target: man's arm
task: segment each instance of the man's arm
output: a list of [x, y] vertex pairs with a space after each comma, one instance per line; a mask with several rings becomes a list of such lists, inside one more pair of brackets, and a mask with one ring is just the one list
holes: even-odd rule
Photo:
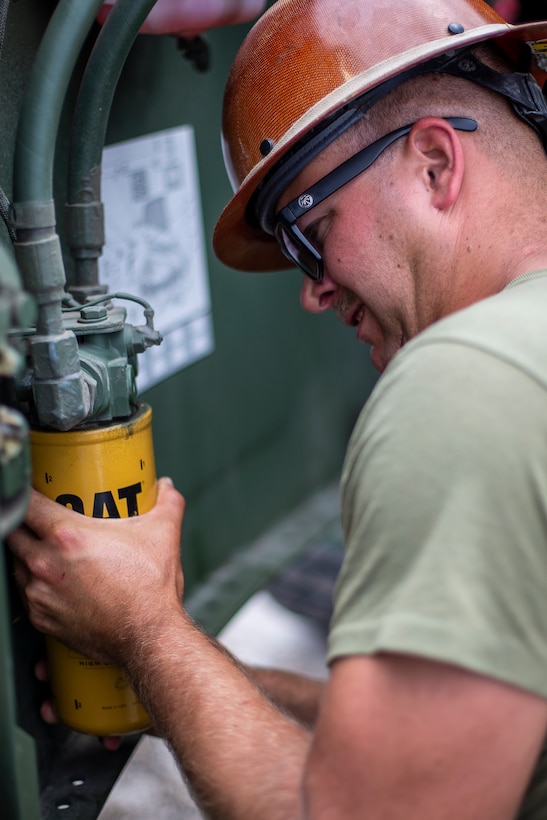
[[[352, 656], [334, 662], [314, 736], [266, 699], [242, 666], [194, 624], [181, 607], [183, 582], [179, 559], [180, 525], [184, 501], [163, 481], [155, 508], [143, 516], [122, 520], [102, 520], [82, 517], [34, 493], [26, 524], [9, 539], [16, 556], [16, 577], [25, 592], [34, 624], [89, 655], [121, 664], [183, 767], [198, 798], [211, 817], [221, 820], [277, 820], [304, 817], [314, 820], [375, 820], [380, 817], [409, 820], [507, 820], [514, 817], [537, 760], [547, 725], [547, 702], [539, 697], [451, 666], [396, 655]], [[302, 782], [306, 804], [302, 806]]]
[[321, 702], [325, 689], [324, 681], [286, 670], [252, 667], [246, 667], [247, 673], [256, 684], [271, 701], [281, 709], [287, 712], [297, 721], [307, 727], [311, 728], [315, 726], [319, 712]]
[[239, 664], [212, 639], [202, 631], [181, 611], [176, 617], [170, 617], [156, 636], [148, 636], [148, 652], [134, 655], [126, 666], [127, 673], [152, 716], [158, 734], [166, 738], [187, 777], [198, 802], [209, 817], [221, 820], [284, 820], [301, 817], [301, 788], [302, 774], [312, 735], [265, 697]]
[[160, 481], [157, 504], [143, 516], [119, 520], [85, 518], [33, 492], [25, 526], [8, 538], [16, 560], [16, 578], [25, 595], [33, 624], [91, 657], [121, 665], [151, 715], [157, 732], [168, 740], [190, 781], [195, 794], [212, 818], [274, 820], [301, 816], [301, 779], [311, 737], [309, 732], [266, 698], [241, 665], [213, 639], [203, 633], [182, 609], [183, 578], [180, 566], [180, 529], [184, 504], [180, 495], [165, 481]]
[[381, 654], [372, 657], [354, 656], [335, 661], [305, 773], [306, 817], [339, 820], [350, 818], [388, 818], [398, 820], [514, 820], [543, 745], [547, 722], [547, 701], [543, 698], [453, 666], [405, 655]]

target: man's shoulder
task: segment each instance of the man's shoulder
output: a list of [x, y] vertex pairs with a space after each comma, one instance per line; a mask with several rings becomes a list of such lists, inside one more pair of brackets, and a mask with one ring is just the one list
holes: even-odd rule
[[[513, 397], [522, 404], [527, 402], [530, 416], [533, 408], [547, 421], [547, 270], [516, 281], [499, 293], [449, 316], [433, 325], [407, 344], [394, 358], [379, 380], [365, 405], [355, 426], [351, 444], [361, 446], [364, 438], [377, 431], [384, 436], [386, 429], [399, 428], [411, 418], [416, 428], [425, 424], [436, 430], [441, 422], [456, 425], [461, 418], [482, 418], [476, 408], [504, 408], [504, 415], [511, 415], [510, 405]], [[483, 423], [490, 424], [488, 412]]]
[[531, 273], [514, 281], [502, 291], [453, 314], [429, 327], [407, 345], [401, 352], [401, 365], [406, 358], [413, 359], [420, 356], [420, 351], [428, 350], [428, 356], [434, 359], [436, 350], [441, 367], [447, 356], [447, 346], [480, 352], [536, 374], [547, 380], [547, 270]]
[[516, 281], [499, 293], [474, 304], [437, 322], [405, 345], [383, 373], [363, 410], [358, 428], [367, 427], [373, 418], [398, 420], [412, 412], [426, 419], [436, 415], [446, 417], [455, 409], [468, 416], [470, 407], [498, 405], [503, 397], [516, 393], [521, 396], [539, 388], [543, 403], [547, 394], [547, 270]]

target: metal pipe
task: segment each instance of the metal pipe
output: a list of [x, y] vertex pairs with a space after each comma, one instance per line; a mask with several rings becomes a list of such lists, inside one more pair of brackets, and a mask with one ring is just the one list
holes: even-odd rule
[[16, 257], [26, 289], [35, 297], [38, 310], [37, 333], [31, 340], [30, 349], [33, 365], [33, 389], [38, 421], [42, 425], [66, 431], [86, 418], [90, 404], [89, 388], [80, 369], [77, 339], [71, 331], [65, 331], [61, 309], [66, 280], [59, 238], [56, 232], [55, 206], [53, 199], [53, 171], [56, 141], [61, 111], [72, 72], [84, 42], [103, 0], [60, 0], [48, 26], [36, 55], [23, 101], [17, 134], [14, 159], [14, 190], [13, 219], [16, 236], [14, 246]]
[[112, 9], [96, 41], [86, 67], [76, 102], [70, 147], [67, 222], [68, 245], [75, 260], [75, 290], [81, 296], [98, 292], [98, 261], [104, 242], [104, 222], [100, 191], [101, 161], [108, 119], [114, 94], [122, 69], [140, 28], [154, 5], [155, 0], [118, 0]]
[[47, 201], [53, 199], [53, 169], [56, 140], [62, 107], [73, 69], [83, 44], [102, 4], [102, 0], [61, 0], [54, 12], [40, 45], [32, 68], [23, 103], [18, 129], [14, 160], [14, 202]]

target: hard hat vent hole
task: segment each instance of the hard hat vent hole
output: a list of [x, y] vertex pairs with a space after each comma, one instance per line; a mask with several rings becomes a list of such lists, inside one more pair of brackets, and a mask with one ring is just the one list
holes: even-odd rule
[[261, 142], [260, 147], [260, 152], [262, 156], [266, 156], [270, 153], [274, 146], [274, 142], [270, 139], [266, 138]]
[[453, 22], [448, 25], [448, 32], [451, 34], [460, 34], [464, 32], [464, 26], [460, 23], [457, 22]]

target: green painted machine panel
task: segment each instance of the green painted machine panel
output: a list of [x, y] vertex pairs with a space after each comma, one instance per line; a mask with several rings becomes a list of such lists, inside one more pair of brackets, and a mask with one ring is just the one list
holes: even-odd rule
[[153, 406], [155, 446], [159, 474], [169, 474], [188, 500], [184, 539], [185, 568], [188, 586], [201, 582], [231, 555], [337, 474], [351, 426], [374, 380], [366, 350], [358, 345], [351, 331], [341, 326], [334, 317], [306, 316], [299, 304], [300, 275], [295, 271], [254, 275], [227, 270], [213, 255], [210, 244], [215, 221], [231, 194], [220, 150], [220, 124], [223, 87], [232, 59], [246, 30], [243, 25], [208, 33], [212, 69], [203, 75], [195, 71], [168, 38], [140, 37], [132, 51], [119, 82], [106, 139], [113, 143], [186, 123], [194, 127], [208, 259], [215, 345], [214, 353], [151, 389], [143, 397]]

